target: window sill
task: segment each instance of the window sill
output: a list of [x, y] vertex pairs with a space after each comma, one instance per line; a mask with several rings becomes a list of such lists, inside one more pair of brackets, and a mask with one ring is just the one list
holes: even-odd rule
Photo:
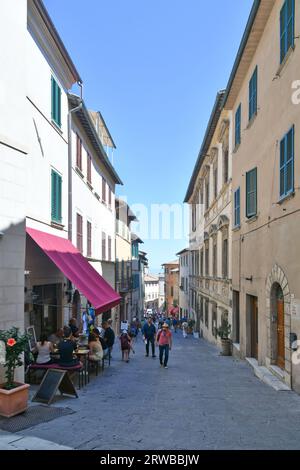
[[239, 231], [241, 229], [241, 225], [236, 225], [238, 226], [233, 227], [232, 231], [235, 232]]
[[246, 130], [249, 130], [252, 126], [257, 117], [258, 113], [258, 111], [256, 111], [256, 112], [251, 118], [248, 123], [247, 128], [246, 126]]
[[76, 166], [75, 169], [79, 176], [83, 179], [84, 177], [84, 175], [80, 168]]
[[250, 217], [246, 219], [246, 223], [250, 224], [254, 222], [258, 219], [258, 214], [255, 215]]
[[58, 222], [52, 220], [51, 222], [51, 226], [57, 229], [62, 230], [63, 230], [65, 226], [62, 224]]
[[87, 185], [92, 192], [93, 188], [92, 184], [88, 181], [87, 180]]
[[295, 50], [296, 45], [294, 44], [292, 47], [291, 45], [285, 56], [276, 73], [275, 77], [277, 78], [281, 78], [283, 72], [290, 58], [293, 54]]
[[292, 192], [284, 196], [279, 200], [277, 204], [280, 205], [281, 205], [291, 199], [295, 197], [295, 191]]

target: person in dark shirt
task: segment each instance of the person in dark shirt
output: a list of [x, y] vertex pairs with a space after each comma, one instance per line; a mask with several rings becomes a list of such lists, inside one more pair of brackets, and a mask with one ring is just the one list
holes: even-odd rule
[[155, 352], [155, 341], [156, 329], [153, 323], [153, 320], [151, 316], [148, 319], [147, 323], [144, 324], [142, 331], [145, 343], [146, 343], [146, 357], [150, 356], [149, 355], [149, 346], [151, 342], [152, 353], [152, 357], [155, 358], [156, 357]]
[[59, 362], [59, 366], [71, 367], [76, 365], [80, 363], [79, 362], [78, 358], [73, 358], [73, 354], [76, 348], [76, 343], [71, 340], [72, 333], [71, 328], [65, 326], [64, 331], [64, 337], [63, 341], [59, 344], [58, 348], [60, 357]]
[[102, 328], [105, 330], [104, 335], [104, 340], [107, 348], [110, 348], [110, 350], [112, 349], [115, 339], [115, 334], [113, 330], [107, 321], [106, 321], [102, 323]]
[[69, 327], [71, 330], [72, 336], [75, 337], [79, 337], [79, 328], [77, 327], [77, 323], [76, 318], [71, 318], [69, 322]]

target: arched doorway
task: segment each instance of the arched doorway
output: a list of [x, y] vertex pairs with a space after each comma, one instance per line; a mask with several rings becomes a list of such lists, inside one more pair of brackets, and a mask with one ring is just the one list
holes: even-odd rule
[[272, 323], [271, 343], [272, 345], [272, 362], [282, 369], [285, 370], [285, 316], [284, 295], [283, 291], [280, 285], [276, 282], [272, 285], [271, 294]]

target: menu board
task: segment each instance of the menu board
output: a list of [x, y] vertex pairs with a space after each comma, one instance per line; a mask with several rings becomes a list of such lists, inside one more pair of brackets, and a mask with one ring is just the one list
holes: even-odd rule
[[36, 348], [37, 344], [35, 329], [33, 325], [28, 327], [27, 328], [27, 333], [29, 336], [29, 347], [31, 352]]

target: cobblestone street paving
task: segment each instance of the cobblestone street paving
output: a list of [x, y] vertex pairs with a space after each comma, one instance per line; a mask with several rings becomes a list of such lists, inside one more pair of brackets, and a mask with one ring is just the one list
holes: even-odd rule
[[300, 397], [291, 391], [278, 392], [259, 381], [253, 374], [252, 369], [244, 362], [220, 356], [217, 349], [203, 341], [188, 337], [185, 341], [179, 333], [175, 334], [174, 347], [171, 352], [168, 371], [160, 368], [158, 359], [144, 358], [144, 346], [140, 337], [135, 347], [136, 352], [129, 364], [121, 362], [118, 344], [114, 349], [111, 367], [106, 368], [103, 375], [92, 379], [91, 383], [79, 393], [79, 399], [64, 399], [57, 401], [56, 406], [65, 406], [73, 409], [75, 413], [21, 432], [27, 436], [36, 436], [62, 445], [80, 449], [102, 449], [106, 450], [121, 449], [131, 450], [146, 449], [153, 450], [166, 449], [177, 450], [200, 449], [300, 449]]

